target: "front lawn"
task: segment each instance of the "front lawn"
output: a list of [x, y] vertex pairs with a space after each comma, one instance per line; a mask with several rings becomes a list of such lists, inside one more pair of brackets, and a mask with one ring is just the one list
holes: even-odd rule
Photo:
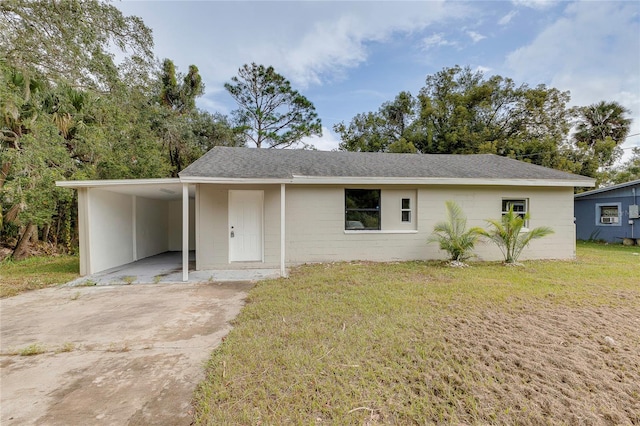
[[435, 262], [413, 262], [392, 264], [350, 263], [304, 266], [294, 270], [290, 278], [260, 282], [250, 293], [248, 301], [222, 345], [214, 351], [207, 368], [207, 376], [195, 393], [196, 421], [200, 424], [333, 424], [337, 425], [390, 424], [640, 424], [640, 247], [604, 246], [579, 242], [577, 261], [526, 261], [524, 267], [506, 267], [496, 263], [480, 263], [464, 269], [446, 267]]
[[59, 255], [61, 256], [38, 256], [15, 262], [7, 260], [0, 262], [0, 297], [8, 297], [13, 296], [25, 291], [38, 289], [68, 282], [79, 276], [79, 260], [77, 256]]

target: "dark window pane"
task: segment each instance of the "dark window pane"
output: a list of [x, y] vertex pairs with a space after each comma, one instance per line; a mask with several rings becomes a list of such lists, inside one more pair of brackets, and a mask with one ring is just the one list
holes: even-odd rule
[[380, 190], [358, 189], [345, 189], [345, 229], [350, 230], [380, 230]]
[[350, 230], [380, 230], [380, 211], [367, 211], [347, 210], [346, 217], [345, 229]]
[[346, 209], [379, 209], [380, 201], [380, 190], [351, 189], [346, 189], [345, 192]]
[[411, 222], [411, 212], [409, 211], [402, 211], [402, 222]]
[[402, 209], [410, 209], [410, 199], [406, 198], [403, 198], [402, 201]]

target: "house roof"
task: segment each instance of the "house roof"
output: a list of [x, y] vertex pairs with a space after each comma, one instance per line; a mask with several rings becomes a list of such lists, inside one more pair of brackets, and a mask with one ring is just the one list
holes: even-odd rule
[[590, 196], [596, 194], [603, 193], [637, 185], [640, 185], [640, 179], [627, 182], [606, 187], [596, 189], [584, 192], [577, 194], [575, 194], [574, 198], [580, 198]]
[[215, 147], [178, 174], [182, 182], [206, 182], [226, 180], [261, 180], [301, 183], [310, 182], [322, 183], [357, 182], [367, 180], [404, 183], [453, 183], [478, 184], [490, 182], [515, 185], [524, 183], [563, 186], [593, 186], [593, 179], [491, 154], [460, 155], [440, 154], [409, 154], [295, 150], [281, 150], [249, 148]]

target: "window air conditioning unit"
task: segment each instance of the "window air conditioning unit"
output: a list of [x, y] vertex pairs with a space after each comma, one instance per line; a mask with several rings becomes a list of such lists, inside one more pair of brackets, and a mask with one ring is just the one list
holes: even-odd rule
[[618, 217], [601, 217], [601, 223], [605, 224], [609, 224], [618, 223]]

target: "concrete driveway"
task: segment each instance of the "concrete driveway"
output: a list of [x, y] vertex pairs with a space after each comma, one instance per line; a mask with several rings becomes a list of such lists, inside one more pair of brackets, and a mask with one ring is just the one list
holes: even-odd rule
[[[189, 425], [192, 419], [191, 401], [193, 389], [204, 376], [203, 367], [210, 353], [230, 330], [229, 322], [237, 315], [252, 284], [248, 282], [168, 284], [49, 288], [0, 300], [0, 368], [0, 425], [136, 424]], [[46, 352], [36, 355], [22, 357], [19, 353], [35, 345]]]

